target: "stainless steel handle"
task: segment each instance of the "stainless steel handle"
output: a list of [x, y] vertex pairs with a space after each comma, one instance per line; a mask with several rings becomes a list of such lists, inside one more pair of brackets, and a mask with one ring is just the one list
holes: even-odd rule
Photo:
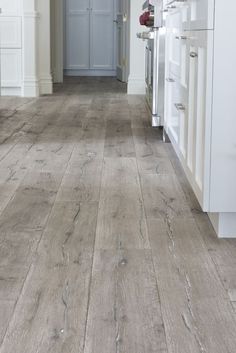
[[136, 34], [137, 38], [145, 40], [150, 39], [154, 39], [154, 32], [150, 31], [151, 32], [146, 32], [138, 33]]
[[168, 2], [167, 5], [168, 6], [176, 2], [185, 2], [188, 0], [172, 0]]
[[174, 104], [176, 109], [179, 111], [185, 111], [185, 106], [181, 103], [177, 103], [175, 104]]
[[191, 58], [195, 58], [199, 56], [198, 55], [196, 52], [190, 52], [190, 54], [189, 54]]
[[166, 81], [172, 83], [174, 83], [176, 81], [172, 78], [166, 78]]
[[187, 37], [182, 35], [180, 36], [176, 36], [175, 38], [179, 40], [187, 40]]

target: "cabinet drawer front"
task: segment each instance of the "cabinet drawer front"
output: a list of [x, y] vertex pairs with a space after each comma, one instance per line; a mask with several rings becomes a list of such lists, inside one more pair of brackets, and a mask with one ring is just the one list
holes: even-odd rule
[[185, 159], [186, 153], [186, 125], [187, 103], [187, 99], [186, 90], [181, 86], [179, 82], [172, 78], [167, 78], [166, 85], [166, 111], [165, 113], [167, 118], [166, 125], [168, 132], [171, 136], [171, 140], [177, 145], [179, 146], [180, 151]]
[[2, 10], [2, 16], [13, 16], [20, 15], [21, 13], [21, 1], [19, 0], [0, 0], [0, 7]]
[[22, 52], [21, 49], [2, 49], [1, 52], [1, 86], [4, 87], [21, 87], [22, 81], [22, 55], [21, 57]]
[[187, 0], [186, 5], [187, 3], [188, 9], [188, 17], [187, 21], [183, 25], [185, 30], [197, 30], [214, 29], [214, 12], [215, 0]]
[[0, 28], [1, 38], [0, 47], [3, 48], [21, 48], [22, 44], [21, 18], [19, 17], [0, 17]]

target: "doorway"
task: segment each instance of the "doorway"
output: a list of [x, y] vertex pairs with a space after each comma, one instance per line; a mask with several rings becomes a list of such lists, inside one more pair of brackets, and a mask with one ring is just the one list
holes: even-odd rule
[[63, 82], [64, 75], [75, 76], [112, 76], [116, 77], [123, 82], [127, 82], [129, 71], [129, 8], [130, 0], [51, 0], [51, 26], [52, 70], [54, 82]]

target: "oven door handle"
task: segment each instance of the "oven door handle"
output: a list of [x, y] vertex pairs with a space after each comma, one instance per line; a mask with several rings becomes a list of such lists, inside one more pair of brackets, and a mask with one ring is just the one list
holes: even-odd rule
[[145, 40], [154, 39], [154, 32], [152, 31], [148, 31], [150, 32], [141, 32], [136, 34], [137, 38]]

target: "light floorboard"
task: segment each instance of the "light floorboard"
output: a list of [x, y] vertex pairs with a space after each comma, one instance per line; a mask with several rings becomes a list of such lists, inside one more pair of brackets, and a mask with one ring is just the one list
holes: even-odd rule
[[151, 128], [149, 112], [143, 96], [126, 96], [126, 85], [113, 78], [91, 77], [68, 77], [63, 84], [57, 84], [53, 95], [33, 99], [1, 97], [0, 102], [0, 353], [236, 353], [236, 241], [217, 239], [207, 216], [202, 212], [171, 145], [162, 143], [162, 130]]

